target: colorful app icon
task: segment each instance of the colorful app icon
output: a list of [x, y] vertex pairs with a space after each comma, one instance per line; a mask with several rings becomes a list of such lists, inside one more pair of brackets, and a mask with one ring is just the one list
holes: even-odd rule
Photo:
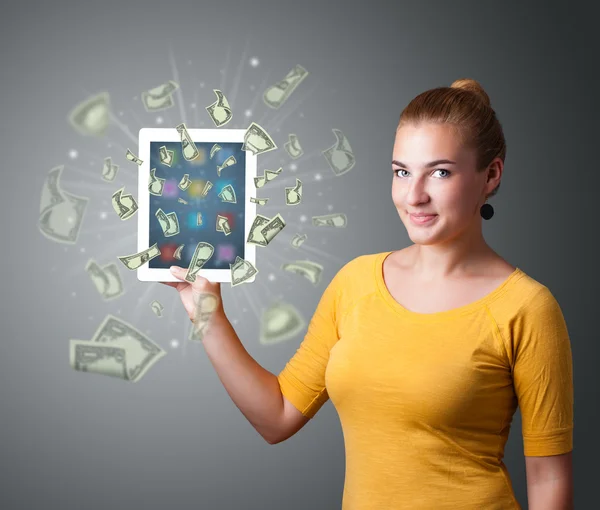
[[218, 245], [216, 251], [217, 253], [217, 257], [219, 261], [229, 262], [233, 262], [235, 259], [235, 248], [233, 244], [229, 243], [223, 243]]
[[177, 260], [173, 256], [176, 250], [179, 245], [174, 243], [167, 243], [169, 244], [164, 244], [157, 247], [160, 249], [160, 253], [159, 257], [162, 262], [171, 262]]

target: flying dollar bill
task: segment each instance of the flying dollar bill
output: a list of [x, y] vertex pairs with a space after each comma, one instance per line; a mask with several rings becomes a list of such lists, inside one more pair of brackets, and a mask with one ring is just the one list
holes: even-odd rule
[[42, 189], [40, 203], [40, 215], [38, 221], [38, 227], [41, 233], [50, 240], [66, 244], [76, 244], [89, 199], [84, 197], [69, 193], [61, 189], [60, 179], [65, 165], [60, 165], [50, 170]]
[[207, 111], [217, 128], [226, 124], [232, 119], [232, 111], [226, 98], [222, 92], [217, 89], [213, 89], [213, 91], [217, 97], [217, 101], [206, 107]]
[[271, 218], [258, 214], [256, 216], [250, 228], [250, 231], [246, 242], [249, 243], [264, 247], [268, 245], [272, 240], [286, 225], [284, 220], [279, 213], [275, 217]]
[[183, 155], [186, 160], [192, 160], [199, 156], [199, 152], [196, 146], [188, 132], [184, 122], [175, 127], [180, 135]]
[[291, 246], [295, 248], [299, 248], [307, 238], [307, 234], [301, 234], [297, 233], [291, 241]]
[[200, 195], [201, 196], [203, 197], [207, 195], [209, 190], [213, 187], [213, 183], [211, 181], [207, 181]]
[[164, 186], [166, 179], [164, 178], [157, 178], [155, 174], [157, 168], [152, 168], [150, 171], [149, 177], [148, 190], [150, 194], [157, 196], [162, 196]]
[[180, 244], [182, 245], [178, 246], [173, 255], [174, 258], [178, 260], [181, 260], [181, 252], [185, 244]]
[[273, 140], [266, 131], [266, 130], [256, 123], [252, 122], [250, 126], [247, 129], [244, 135], [244, 143], [242, 147], [243, 151], [250, 150], [255, 155], [264, 153], [276, 149], [277, 147]]
[[126, 220], [130, 218], [135, 214], [138, 209], [138, 205], [134, 198], [131, 194], [123, 194], [124, 186], [118, 190], [112, 195], [112, 204], [113, 208], [121, 220]]
[[340, 129], [332, 129], [333, 132], [336, 138], [336, 143], [324, 151], [322, 153], [336, 176], [340, 176], [344, 174], [354, 167], [355, 163], [355, 157], [347, 139]]
[[221, 202], [232, 203], [237, 203], [235, 190], [231, 184], [227, 184], [229, 185], [226, 185], [218, 195], [218, 197], [223, 201]]
[[300, 204], [302, 197], [302, 181], [296, 178], [296, 185], [293, 187], [285, 187], [285, 197], [286, 205], [292, 206]]
[[159, 156], [161, 163], [169, 167], [171, 167], [173, 160], [174, 155], [174, 151], [172, 150], [168, 150], [164, 145], [159, 148]]
[[234, 156], [229, 156], [223, 163], [222, 165], [217, 165], [217, 171], [219, 177], [221, 173], [221, 170], [228, 167], [233, 165], [237, 162]]
[[89, 198], [76, 195], [60, 189], [60, 193], [64, 201], [50, 207], [47, 207], [40, 216], [38, 222], [38, 228], [45, 237], [56, 242], [64, 244], [76, 244], [83, 222], [89, 199]]
[[260, 232], [263, 237], [268, 245], [279, 232], [284, 228], [286, 224], [282, 216], [279, 213], [274, 217], [264, 226], [262, 228]]
[[108, 314], [95, 333], [91, 341], [71, 340], [70, 345], [70, 366], [79, 371], [99, 374], [116, 377], [132, 382], [138, 382], [158, 360], [165, 356], [165, 351], [128, 322]]
[[264, 198], [260, 199], [254, 197], [250, 197], [250, 202], [259, 205], [266, 205], [269, 199], [268, 198]]
[[270, 218], [260, 214], [256, 214], [250, 229], [246, 242], [260, 246], [267, 246], [266, 240], [261, 233], [262, 228], [270, 222]]
[[145, 263], [161, 254], [160, 250], [157, 246], [157, 242], [155, 244], [148, 248], [140, 252], [130, 255], [122, 256], [118, 256], [118, 259], [130, 270], [135, 270], [141, 266]]
[[179, 197], [177, 198], [179, 199], [177, 199], [179, 203], [185, 204], [188, 205], [188, 202], [185, 200]]
[[110, 157], [104, 158], [102, 173], [102, 178], [106, 181], [111, 182], [115, 179], [119, 166], [117, 165], [113, 165]]
[[333, 213], [335, 214], [316, 216], [312, 216], [312, 222], [313, 226], [328, 226], [340, 228], [346, 227], [347, 223], [347, 218], [345, 214], [341, 213]]
[[226, 236], [227, 235], [231, 234], [231, 229], [229, 225], [227, 217], [217, 214], [216, 225], [216, 231], [219, 232], [224, 232]]
[[162, 230], [165, 237], [170, 237], [178, 234], [180, 230], [178, 218], [176, 212], [171, 212], [167, 214], [159, 207], [155, 214], [155, 215], [158, 220]]
[[150, 304], [152, 310], [159, 318], [163, 317], [162, 312], [164, 308], [160, 302], [156, 300], [153, 300]]
[[282, 171], [282, 166], [277, 170], [265, 170], [262, 176], [254, 177], [255, 188], [259, 188], [263, 187], [266, 183], [271, 181], [277, 177]]
[[80, 133], [84, 135], [103, 136], [109, 124], [110, 100], [108, 92], [103, 92], [99, 94], [88, 98], [80, 103], [72, 110], [68, 116], [69, 123]]
[[277, 344], [292, 338], [304, 331], [306, 327], [306, 323], [297, 309], [291, 304], [278, 301], [263, 311], [260, 322], [259, 339], [260, 344], [265, 345], [270, 345]]
[[114, 262], [109, 264], [104, 267], [100, 267], [92, 258], [87, 263], [85, 269], [89, 275], [96, 289], [105, 301], [109, 301], [118, 297], [124, 294], [124, 286], [119, 274], [117, 266]]
[[218, 296], [209, 292], [201, 292], [195, 303], [194, 315], [194, 319], [192, 320], [194, 333], [191, 338], [195, 341], [202, 341], [207, 331], [214, 313], [218, 306], [219, 300]]
[[222, 149], [222, 148], [219, 144], [215, 143], [212, 147], [210, 151], [210, 159], [212, 159], [214, 154], [218, 151]]
[[192, 323], [191, 326], [188, 337], [188, 340], [195, 342], [199, 342], [203, 340], [203, 336], [201, 336], [197, 330]]
[[281, 269], [293, 273], [299, 274], [307, 279], [316, 287], [320, 282], [322, 272], [324, 268], [321, 264], [308, 260], [298, 260], [290, 263], [286, 263], [281, 266]]
[[174, 105], [172, 94], [179, 86], [176, 82], [169, 80], [169, 81], [157, 87], [142, 92], [141, 98], [146, 111], [151, 113], [167, 109]]
[[178, 186], [181, 190], [185, 191], [192, 183], [192, 182], [189, 178], [189, 174], [186, 173], [182, 178], [179, 183]]
[[197, 245], [194, 252], [187, 272], [184, 279], [192, 283], [196, 280], [196, 275], [202, 267], [212, 256], [214, 252], [214, 246], [209, 243], [201, 241]]
[[300, 65], [296, 65], [282, 80], [271, 86], [266, 89], [263, 95], [263, 100], [266, 105], [274, 109], [278, 109], [289, 97], [292, 93], [309, 74], [307, 70]]
[[130, 376], [127, 369], [126, 354], [126, 347], [120, 346], [117, 342], [110, 345], [105, 345], [92, 341], [70, 339], [69, 362], [71, 367], [80, 372], [92, 373], [102, 375], [119, 378], [128, 381]]
[[127, 148], [126, 159], [135, 163], [139, 166], [141, 166], [143, 163], [144, 162], [135, 155], [128, 149]]
[[60, 165], [51, 169], [48, 174], [41, 193], [40, 206], [40, 216], [55, 206], [66, 201], [66, 199], [62, 193], [60, 182], [64, 165]]
[[299, 143], [297, 135], [293, 134], [289, 134], [289, 141], [284, 144], [284, 148], [291, 158], [296, 159], [300, 157], [304, 152], [302, 148]]
[[254, 265], [250, 262], [239, 257], [236, 257], [236, 260], [233, 265], [230, 263], [231, 279], [231, 287], [239, 285], [243, 283], [249, 283], [250, 281], [254, 281], [254, 276], [259, 272]]

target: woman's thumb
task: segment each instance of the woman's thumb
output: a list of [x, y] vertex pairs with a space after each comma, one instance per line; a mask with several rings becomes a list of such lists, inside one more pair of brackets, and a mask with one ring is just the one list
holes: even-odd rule
[[184, 279], [186, 273], [185, 269], [178, 266], [172, 265], [174, 266], [170, 266], [170, 270], [171, 274], [172, 274], [178, 278], [183, 279]]
[[[218, 283], [211, 282], [206, 278], [196, 274], [192, 283], [191, 281], [192, 287], [195, 291], [214, 290], [220, 290], [220, 284]], [[173, 275], [183, 280], [187, 273], [187, 269], [176, 266], [170, 266], [170, 270]]]

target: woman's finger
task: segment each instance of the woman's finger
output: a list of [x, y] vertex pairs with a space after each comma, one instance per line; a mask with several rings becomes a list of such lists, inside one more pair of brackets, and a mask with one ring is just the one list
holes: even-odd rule
[[170, 271], [175, 277], [180, 279], [183, 280], [185, 279], [185, 275], [187, 271], [185, 269], [178, 266], [170, 266]]
[[177, 288], [177, 286], [181, 283], [179, 282], [158, 282], [166, 285], [167, 285], [171, 287]]

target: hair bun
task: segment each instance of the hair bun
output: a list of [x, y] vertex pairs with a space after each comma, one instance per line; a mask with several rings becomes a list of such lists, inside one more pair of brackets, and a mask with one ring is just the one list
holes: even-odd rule
[[476, 80], [470, 79], [457, 79], [451, 84], [451, 88], [463, 89], [473, 93], [477, 95], [487, 106], [491, 107], [491, 102], [489, 97], [481, 85]]

